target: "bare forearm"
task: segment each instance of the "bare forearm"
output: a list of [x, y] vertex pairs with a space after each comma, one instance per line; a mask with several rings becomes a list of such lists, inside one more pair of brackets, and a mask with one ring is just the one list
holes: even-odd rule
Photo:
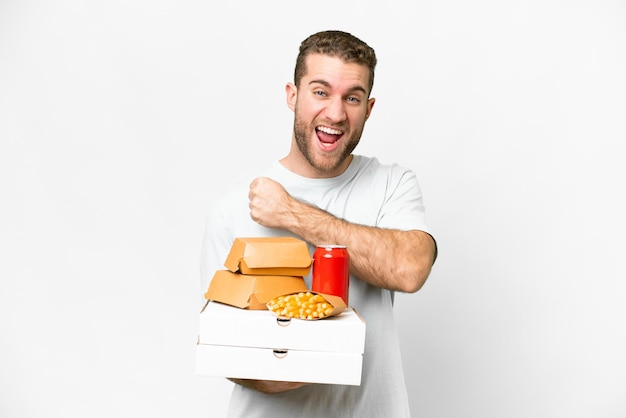
[[435, 257], [435, 243], [431, 236], [421, 231], [404, 231], [365, 226], [351, 223], [337, 218], [317, 208], [294, 199], [289, 202], [289, 215], [286, 219], [285, 228], [314, 245], [327, 244], [339, 244], [346, 245], [350, 254], [352, 274], [376, 286], [404, 292], [414, 292], [420, 289], [428, 277]]
[[341, 244], [347, 246], [351, 261], [351, 273], [369, 283], [376, 286], [406, 292], [414, 292], [420, 289], [429, 275], [436, 253], [435, 243], [431, 236], [421, 231], [401, 231], [360, 225], [341, 220], [318, 208], [300, 201], [290, 196], [280, 184], [268, 178], [261, 177], [254, 180], [251, 184], [249, 195], [250, 216], [256, 222], [266, 227], [284, 229], [289, 231], [314, 245], [329, 244]]

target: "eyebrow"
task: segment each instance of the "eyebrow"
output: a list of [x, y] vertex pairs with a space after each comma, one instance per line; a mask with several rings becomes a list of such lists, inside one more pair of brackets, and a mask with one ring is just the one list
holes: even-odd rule
[[[333, 87], [327, 81], [323, 80], [311, 80], [308, 85], [316, 84], [320, 84], [326, 87], [331, 88]], [[367, 95], [366, 89], [359, 85], [356, 85], [347, 90], [349, 91], [347, 92], [352, 92], [359, 91], [366, 95]]]

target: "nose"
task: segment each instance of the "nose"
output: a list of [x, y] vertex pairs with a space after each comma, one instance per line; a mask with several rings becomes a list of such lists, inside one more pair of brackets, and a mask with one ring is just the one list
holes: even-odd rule
[[333, 122], [343, 122], [346, 118], [345, 104], [342, 98], [336, 97], [330, 100], [326, 109], [326, 114], [327, 118]]

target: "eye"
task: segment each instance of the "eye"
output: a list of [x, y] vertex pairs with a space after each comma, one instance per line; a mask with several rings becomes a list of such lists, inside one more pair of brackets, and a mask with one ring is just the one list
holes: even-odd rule
[[325, 91], [321, 90], [316, 90], [312, 93], [315, 95], [321, 97], [325, 97], [326, 95]]
[[350, 96], [345, 100], [351, 103], [357, 104], [361, 102], [360, 98], [354, 96]]

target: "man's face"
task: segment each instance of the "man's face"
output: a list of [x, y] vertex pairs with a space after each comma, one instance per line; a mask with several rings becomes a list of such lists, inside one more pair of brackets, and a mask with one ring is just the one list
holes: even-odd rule
[[288, 84], [288, 104], [295, 114], [294, 131], [294, 139], [301, 154], [311, 167], [313, 177], [331, 177], [341, 174], [348, 166], [351, 160], [349, 157], [359, 142], [366, 119], [368, 118], [374, 103], [374, 98], [368, 99], [369, 71], [366, 66], [353, 63], [345, 63], [341, 59], [320, 54], [314, 54], [307, 57], [307, 72], [301, 80], [299, 88]]

